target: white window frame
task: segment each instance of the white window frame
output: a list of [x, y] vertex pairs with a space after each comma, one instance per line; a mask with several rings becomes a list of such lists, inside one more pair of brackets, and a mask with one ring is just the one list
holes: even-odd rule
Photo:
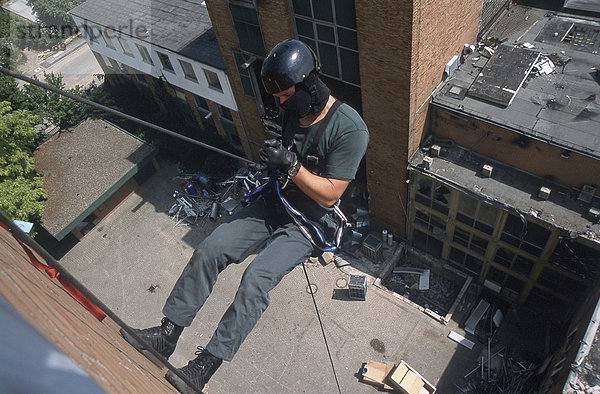
[[218, 75], [218, 74], [213, 71], [205, 69], [203, 69], [208, 85], [211, 89], [213, 89], [222, 93], [223, 91]]
[[[182, 68], [184, 75], [186, 79], [191, 80], [195, 82], [198, 82], [198, 80], [195, 72], [191, 63], [181, 59], [178, 59]], [[186, 70], [187, 66], [189, 66], [189, 70]]]
[[152, 65], [154, 64], [151, 57], [149, 52], [148, 49], [144, 46], [137, 43], [135, 44], [141, 56], [143, 61], [148, 64]]
[[129, 44], [125, 38], [121, 37], [117, 37], [118, 40], [124, 53], [125, 54], [129, 56], [134, 57], [133, 52], [130, 47]]

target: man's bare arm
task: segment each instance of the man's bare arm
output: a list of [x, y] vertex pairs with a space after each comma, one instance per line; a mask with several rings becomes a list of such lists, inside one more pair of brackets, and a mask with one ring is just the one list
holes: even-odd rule
[[329, 207], [335, 204], [341, 197], [351, 180], [342, 180], [338, 179], [321, 177], [312, 173], [303, 167], [301, 167], [297, 175], [292, 177], [291, 178], [296, 185], [308, 196], [322, 206]]

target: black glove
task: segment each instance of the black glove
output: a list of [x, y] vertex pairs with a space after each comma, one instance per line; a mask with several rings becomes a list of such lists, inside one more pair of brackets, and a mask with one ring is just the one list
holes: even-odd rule
[[265, 140], [265, 146], [259, 150], [259, 162], [262, 169], [275, 170], [279, 170], [285, 173], [298, 161], [295, 153], [290, 151], [283, 146], [281, 140], [275, 139]]

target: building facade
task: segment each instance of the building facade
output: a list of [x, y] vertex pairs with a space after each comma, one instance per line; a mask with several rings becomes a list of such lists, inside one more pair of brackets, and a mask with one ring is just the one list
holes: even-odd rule
[[116, 1], [100, 4], [88, 1], [73, 9], [69, 12], [85, 39], [105, 74], [107, 82], [112, 84], [130, 81], [142, 92], [152, 94], [161, 110], [167, 111], [160, 93], [165, 90], [169, 95], [180, 99], [191, 111], [201, 129], [210, 124], [239, 151], [247, 150], [247, 142], [234, 96], [206, 8], [201, 2], [181, 2], [170, 3], [134, 1], [127, 2], [126, 6]]

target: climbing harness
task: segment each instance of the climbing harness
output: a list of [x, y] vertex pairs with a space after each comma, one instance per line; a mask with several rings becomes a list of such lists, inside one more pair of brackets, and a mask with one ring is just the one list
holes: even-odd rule
[[241, 199], [242, 204], [246, 205], [253, 201], [262, 193], [269, 189], [273, 188], [286, 211], [296, 224], [305, 237], [310, 240], [315, 247], [324, 252], [334, 252], [339, 246], [344, 233], [351, 225], [339, 207], [339, 202], [331, 208], [324, 208], [330, 210], [336, 216], [338, 227], [332, 240], [327, 240], [323, 231], [318, 224], [310, 220], [300, 211], [293, 206], [282, 194], [282, 187], [278, 177], [272, 176], [268, 181], [245, 195]]

